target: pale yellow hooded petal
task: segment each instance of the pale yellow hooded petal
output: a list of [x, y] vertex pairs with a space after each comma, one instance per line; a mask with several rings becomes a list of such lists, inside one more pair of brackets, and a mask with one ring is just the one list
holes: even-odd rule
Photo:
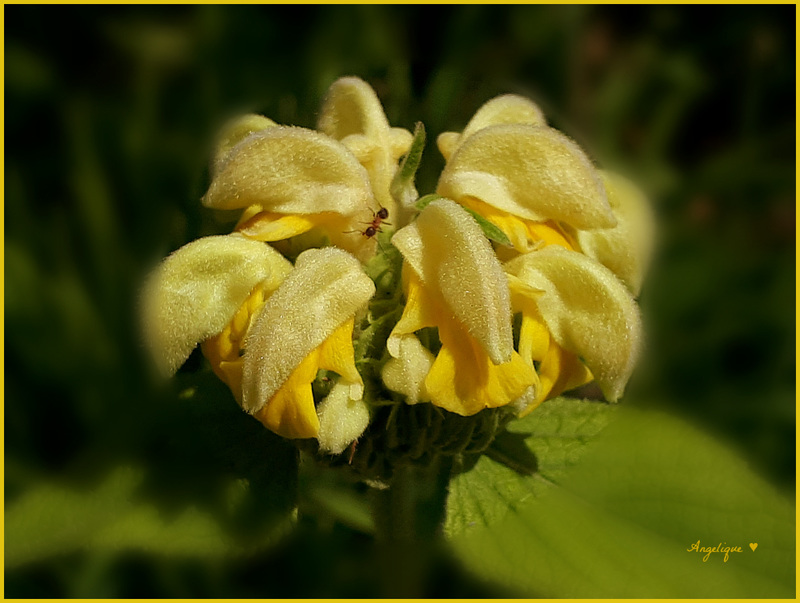
[[480, 130], [493, 125], [512, 124], [547, 125], [544, 115], [539, 107], [527, 98], [513, 94], [507, 94], [493, 98], [480, 107], [471, 119], [461, 134], [446, 131], [437, 138], [437, 146], [444, 157], [447, 161], [459, 145], [470, 136]]
[[[510, 296], [508, 281], [488, 241], [474, 218], [453, 201], [442, 199], [433, 202], [424, 209], [415, 222], [397, 232], [392, 240], [406, 260], [403, 271], [406, 299], [403, 315], [389, 336], [387, 348], [396, 361], [389, 361], [383, 375], [387, 387], [406, 395], [410, 403], [429, 398], [434, 405], [461, 415], [472, 415], [484, 409], [507, 405], [526, 395], [537, 380], [534, 370], [513, 349]], [[436, 326], [442, 346], [431, 365], [432, 354], [425, 354], [413, 332], [428, 326]]]
[[614, 227], [616, 221], [609, 205], [603, 185], [590, 160], [576, 144], [558, 131], [547, 127], [515, 124], [491, 126], [478, 131], [463, 142], [448, 162], [440, 177], [437, 193], [457, 201], [473, 198], [493, 206], [500, 210], [526, 219], [543, 222], [549, 220], [562, 221], [578, 229], [603, 228]]
[[318, 123], [318, 129], [334, 139], [338, 140], [354, 154], [369, 173], [374, 195], [381, 207], [387, 207], [390, 217], [395, 217], [397, 206], [390, 193], [390, 185], [398, 166], [398, 159], [409, 150], [413, 138], [410, 132], [404, 129], [391, 127], [387, 119], [380, 101], [371, 86], [358, 77], [345, 77], [337, 80], [331, 85], [326, 95]]
[[414, 224], [399, 231], [392, 240], [428, 288], [438, 292], [458, 320], [486, 351], [495, 364], [509, 362], [513, 349], [510, 298], [506, 276], [489, 243], [476, 221], [459, 205], [447, 199], [442, 199], [433, 202], [423, 210]]
[[370, 85], [360, 78], [351, 76], [338, 79], [330, 86], [324, 100], [318, 124], [318, 129], [336, 140], [341, 140], [352, 135], [362, 135], [368, 138], [381, 138], [390, 127], [379, 99]]
[[265, 116], [254, 114], [248, 114], [236, 118], [228, 122], [222, 129], [218, 138], [212, 166], [215, 175], [222, 168], [233, 147], [243, 140], [252, 133], [264, 130], [278, 125], [273, 121]]
[[168, 256], [148, 279], [143, 292], [142, 305], [146, 343], [161, 369], [167, 374], [173, 374], [186, 359], [198, 343], [221, 332], [256, 286], [261, 284], [268, 289], [274, 289], [292, 269], [291, 264], [277, 252], [266, 244], [250, 240], [239, 234], [201, 238], [186, 245]]
[[551, 246], [542, 250], [523, 255], [505, 264], [506, 272], [522, 280], [527, 286], [544, 291], [534, 299], [538, 312], [556, 343], [565, 350], [578, 355], [591, 372], [607, 399], [614, 402], [621, 396], [637, 358], [641, 344], [642, 330], [638, 309], [630, 292], [612, 272], [597, 262], [580, 253], [566, 250], [558, 246]]
[[343, 250], [331, 248], [305, 250], [298, 258], [293, 271], [265, 304], [253, 325], [247, 338], [243, 377], [243, 406], [248, 412], [255, 413], [265, 407], [306, 357], [365, 306], [375, 291], [374, 284], [364, 272], [358, 260]]
[[617, 220], [617, 226], [613, 228], [587, 231], [578, 231], [576, 236], [582, 251], [587, 255], [599, 261], [613, 272], [637, 295], [640, 290], [644, 274], [649, 263], [655, 234], [655, 222], [652, 208], [642, 192], [631, 182], [623, 177], [614, 173], [600, 172], [612, 210]]
[[251, 134], [234, 147], [225, 163], [213, 180], [203, 200], [205, 206], [216, 209], [241, 209], [258, 204], [264, 211], [286, 214], [316, 214], [326, 212], [349, 215], [359, 212], [368, 213], [375, 206], [368, 175], [356, 158], [340, 143], [318, 132], [296, 127], [276, 126]]

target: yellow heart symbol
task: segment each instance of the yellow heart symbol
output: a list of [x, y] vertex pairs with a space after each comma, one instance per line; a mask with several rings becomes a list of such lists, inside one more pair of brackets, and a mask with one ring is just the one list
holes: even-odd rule
[[749, 543], [750, 548], [754, 551], [755, 551], [758, 545], [758, 543]]

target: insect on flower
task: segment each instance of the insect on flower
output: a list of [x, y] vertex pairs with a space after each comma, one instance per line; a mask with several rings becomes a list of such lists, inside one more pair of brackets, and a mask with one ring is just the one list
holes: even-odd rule
[[373, 212], [373, 217], [366, 229], [362, 231], [360, 230], [346, 231], [349, 233], [359, 233], [368, 238], [374, 237], [378, 232], [382, 232], [381, 224], [391, 225], [392, 224], [384, 221], [388, 218], [388, 209], [382, 206], [377, 212]]

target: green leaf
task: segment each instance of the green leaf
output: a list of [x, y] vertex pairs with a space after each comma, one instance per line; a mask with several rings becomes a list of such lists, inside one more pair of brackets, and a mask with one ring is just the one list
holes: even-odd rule
[[375, 530], [374, 520], [369, 508], [364, 484], [358, 482], [351, 474], [338, 468], [321, 467], [313, 458], [307, 456], [301, 461], [299, 479], [299, 506], [301, 514], [314, 516], [318, 519], [335, 521], [366, 534], [374, 534]]
[[[140, 496], [140, 487], [144, 481], [144, 471], [134, 467], [121, 467], [111, 473], [98, 487], [85, 489], [54, 483], [40, 485], [22, 495], [5, 509], [5, 566], [7, 570], [57, 555], [81, 550], [108, 551], [137, 550], [160, 555], [199, 558], [219, 557], [246, 554], [262, 548], [290, 529], [295, 517], [291, 513], [283, 521], [272, 526], [269, 535], [263, 534], [260, 541], [244, 540], [231, 530], [217, 513], [194, 506], [168, 511]], [[239, 483], [231, 485], [247, 491], [249, 484]], [[231, 502], [237, 498], [229, 491]]]
[[[618, 406], [559, 398], [544, 403], [525, 419], [513, 421], [507, 426], [507, 434], [499, 435], [485, 456], [481, 457], [474, 466], [451, 481], [445, 530], [449, 538], [470, 534], [481, 527], [490, 527], [524, 501], [541, 495], [563, 476], [566, 471], [579, 460], [587, 443], [605, 427]], [[535, 457], [536, 472], [529, 477], [531, 465], [522, 451], [509, 450], [509, 436], [524, 437], [527, 452]]]
[[420, 164], [426, 138], [425, 128], [422, 122], [416, 122], [413, 139], [408, 152], [402, 160], [390, 185], [390, 194], [402, 207], [410, 207], [418, 196], [414, 183], [415, 176]]
[[23, 494], [5, 508], [5, 543], [4, 556], [6, 569], [56, 554], [73, 550], [87, 545], [91, 535], [114, 521], [114, 516], [142, 479], [141, 472], [126, 468], [114, 472], [98, 487], [84, 491], [57, 484], [41, 484]]
[[90, 481], [86, 475], [42, 482], [21, 493], [5, 507], [5, 562], [7, 570], [57, 555], [79, 551], [113, 552], [135, 550], [162, 556], [197, 558], [219, 558], [251, 554], [277, 542], [295, 523], [297, 452], [293, 446], [267, 430], [238, 407], [223, 384], [210, 373], [182, 380], [180, 374], [174, 381], [179, 394], [166, 405], [160, 416], [151, 418], [148, 434], [142, 436], [141, 446], [158, 452], [149, 465], [144, 459], [100, 472]]
[[[524, 594], [548, 597], [678, 597], [793, 597], [795, 585], [794, 506], [746, 466], [738, 456], [702, 432], [669, 415], [558, 398], [547, 402], [526, 418], [509, 426], [516, 433], [528, 432], [527, 445], [539, 464], [534, 474], [519, 473], [484, 456], [471, 468], [452, 480], [445, 531], [457, 555], [481, 577], [499, 582]], [[705, 563], [702, 554], [688, 550], [699, 541], [701, 547], [741, 547], [724, 562], [724, 553], [713, 553]], [[595, 438], [605, 422], [610, 424]], [[759, 543], [754, 552], [748, 544]]]

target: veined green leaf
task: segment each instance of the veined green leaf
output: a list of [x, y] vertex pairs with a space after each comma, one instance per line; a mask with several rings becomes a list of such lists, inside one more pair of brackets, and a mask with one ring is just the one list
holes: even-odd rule
[[[702, 432], [669, 415], [558, 398], [547, 402], [526, 418], [509, 426], [516, 433], [530, 433], [525, 442], [539, 464], [533, 475], [515, 471], [484, 456], [470, 469], [452, 480], [445, 531], [457, 555], [481, 577], [503, 583], [522, 594], [549, 597], [732, 597], [794, 597], [795, 584], [794, 506], [748, 468], [738, 456]], [[724, 552], [712, 553], [705, 563], [705, 554], [690, 550], [696, 542], [702, 547], [740, 547], [724, 561]], [[594, 439], [603, 422], [609, 425]]]

